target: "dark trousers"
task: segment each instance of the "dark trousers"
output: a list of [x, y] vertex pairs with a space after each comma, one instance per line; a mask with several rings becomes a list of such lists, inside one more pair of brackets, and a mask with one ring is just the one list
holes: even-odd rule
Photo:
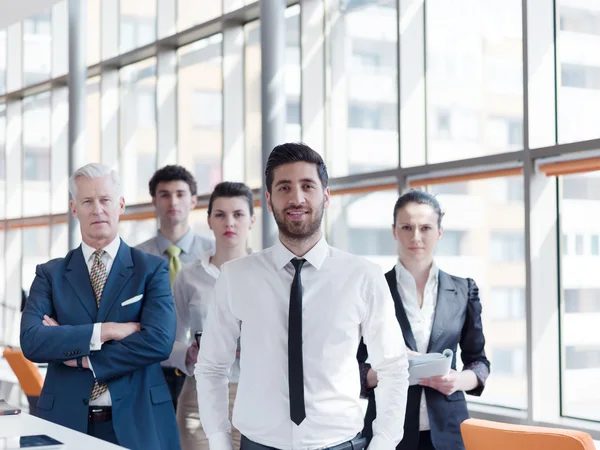
[[175, 411], [177, 410], [177, 400], [181, 392], [185, 379], [185, 375], [180, 372], [174, 368], [166, 367], [162, 367], [163, 373], [165, 377], [171, 396], [173, 403]]
[[419, 434], [419, 441], [418, 450], [435, 450], [435, 447], [434, 447], [431, 439], [431, 435], [430, 431], [421, 431]]
[[112, 420], [101, 422], [88, 422], [88, 435], [92, 436], [97, 438], [114, 444], [119, 446], [116, 435], [114, 431], [113, 424]]

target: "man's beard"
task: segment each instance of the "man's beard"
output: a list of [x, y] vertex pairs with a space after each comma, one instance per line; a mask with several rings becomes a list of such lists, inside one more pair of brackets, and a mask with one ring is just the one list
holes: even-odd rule
[[296, 241], [303, 241], [315, 235], [320, 229], [324, 213], [324, 201], [323, 201], [312, 220], [297, 222], [293, 222], [286, 220], [287, 216], [287, 211], [292, 210], [299, 210], [305, 212], [310, 219], [314, 211], [310, 208], [300, 208], [293, 206], [286, 208], [282, 211], [276, 210], [271, 203], [274, 218], [278, 226], [279, 231], [285, 238]]

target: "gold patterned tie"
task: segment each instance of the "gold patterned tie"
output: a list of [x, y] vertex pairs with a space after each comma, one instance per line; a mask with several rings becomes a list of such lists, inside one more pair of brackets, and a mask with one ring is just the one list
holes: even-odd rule
[[[101, 258], [105, 254], [105, 250], [96, 250], [93, 254], [94, 258], [94, 262], [90, 272], [90, 278], [97, 305], [99, 308], [102, 294], [108, 275], [106, 267]], [[90, 398], [92, 401], [96, 399], [105, 392], [106, 392], [108, 388], [106, 384], [99, 385], [96, 379], [92, 391]]]
[[182, 268], [182, 264], [179, 256], [182, 251], [177, 245], [172, 245], [167, 248], [167, 252], [170, 257], [169, 264], [169, 273], [171, 286], [173, 286], [174, 281], [176, 276]]

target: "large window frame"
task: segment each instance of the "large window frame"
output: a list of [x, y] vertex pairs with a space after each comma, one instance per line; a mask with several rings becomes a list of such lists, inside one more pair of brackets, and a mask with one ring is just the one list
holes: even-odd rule
[[[522, 146], [507, 148], [501, 153], [431, 164], [426, 164], [427, 148], [426, 18], [424, 1], [397, 2], [398, 38], [396, 42], [398, 165], [389, 169], [332, 178], [330, 184], [333, 194], [364, 193], [393, 189], [399, 193], [435, 179], [448, 183], [495, 176], [499, 173], [521, 176], [523, 181], [526, 322], [527, 342], [527, 409], [519, 411], [490, 405], [469, 404], [472, 416], [526, 424], [567, 426], [589, 432], [600, 440], [600, 422], [563, 416], [559, 393], [561, 388], [560, 372], [560, 286], [547, 283], [548, 276], [560, 278], [556, 180], [542, 169], [550, 164], [575, 165], [583, 159], [588, 165], [600, 161], [600, 138], [562, 144], [559, 138], [558, 108], [562, 95], [558, 48], [560, 17], [559, 2], [522, 0], [522, 59], [523, 127], [510, 130], [515, 135], [522, 134]], [[88, 78], [99, 77], [99, 103], [100, 149], [93, 154], [106, 164], [119, 167], [119, 69], [152, 57], [157, 60], [156, 78], [156, 166], [177, 162], [177, 48], [217, 34], [222, 34], [223, 89], [222, 93], [223, 179], [245, 180], [245, 113], [239, 106], [246, 94], [244, 64], [244, 26], [260, 18], [259, 2], [223, 0], [223, 16], [177, 30], [177, 0], [156, 1], [156, 41], [120, 54], [117, 32], [120, 20], [117, 0], [102, 0], [100, 7], [94, 2], [94, 11], [99, 11], [99, 55], [94, 55], [87, 69]], [[59, 34], [67, 29], [66, 0], [52, 7], [52, 68], [48, 78], [32, 86], [24, 86], [23, 61], [23, 22], [13, 25], [6, 29], [6, 88], [0, 99], [6, 114], [6, 151], [0, 152], [5, 157], [6, 178], [3, 198], [13, 215], [0, 221], [0, 248], [14, 250], [22, 247], [22, 228], [35, 226], [63, 227], [67, 219], [64, 206], [51, 208], [53, 214], [23, 218], [21, 198], [23, 146], [22, 99], [49, 90], [52, 99], [51, 188], [53, 195], [66, 197], [66, 161], [57, 156], [64, 147], [64, 96], [67, 84], [64, 56], [64, 37]], [[340, 0], [287, 0], [287, 6], [300, 4], [300, 50], [301, 82], [299, 123], [303, 140], [324, 154], [328, 153], [328, 119], [332, 106], [327, 63], [331, 14], [339, 7]], [[145, 220], [155, 216], [151, 202], [127, 205], [123, 220]], [[6, 281], [9, 274], [8, 259], [4, 253], [0, 257], [2, 297], [16, 294]], [[200, 192], [200, 208], [208, 199], [208, 192]], [[52, 256], [60, 256], [60, 247], [48, 249]], [[22, 272], [9, 272], [16, 277], [20, 288]], [[258, 186], [253, 186], [256, 200], [260, 202]]]

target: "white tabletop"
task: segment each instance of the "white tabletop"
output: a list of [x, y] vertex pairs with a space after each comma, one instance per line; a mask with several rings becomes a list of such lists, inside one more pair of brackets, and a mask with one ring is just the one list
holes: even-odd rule
[[23, 435], [32, 435], [45, 434], [65, 444], [61, 449], [68, 450], [80, 450], [84, 448], [87, 450], [111, 450], [124, 448], [98, 439], [87, 435], [36, 417], [24, 413], [18, 415], [0, 416], [0, 437], [7, 437]]

